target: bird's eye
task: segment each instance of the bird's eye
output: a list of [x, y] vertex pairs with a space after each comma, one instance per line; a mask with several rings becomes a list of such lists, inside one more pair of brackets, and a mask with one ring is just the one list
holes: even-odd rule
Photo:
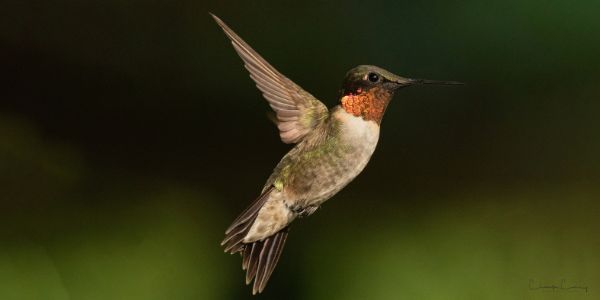
[[379, 81], [380, 78], [378, 74], [374, 73], [369, 73], [367, 76], [367, 77], [369, 81], [374, 83]]

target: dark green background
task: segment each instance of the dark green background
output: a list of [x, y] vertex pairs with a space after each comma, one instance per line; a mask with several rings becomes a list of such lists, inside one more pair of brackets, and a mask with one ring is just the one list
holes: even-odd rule
[[[219, 243], [228, 224], [257, 194], [279, 159], [290, 147], [279, 142], [275, 127], [264, 117], [268, 109], [223, 33], [208, 15], [209, 10], [218, 15], [282, 72], [329, 105], [335, 105], [344, 72], [358, 64], [374, 64], [404, 76], [465, 81], [466, 87], [415, 87], [399, 91], [383, 119], [381, 141], [371, 162], [359, 177], [311, 217], [294, 226], [278, 268], [261, 299], [597, 299], [600, 286], [600, 158], [600, 25], [598, 1], [352, 1], [348, 2], [262, 1], [48, 1], [4, 0], [0, 4], [0, 270], [0, 299], [250, 299], [249, 287], [244, 286], [239, 257], [223, 254]], [[567, 285], [589, 286], [588, 294], [580, 290], [530, 290], [529, 285], [559, 285], [564, 278]]]

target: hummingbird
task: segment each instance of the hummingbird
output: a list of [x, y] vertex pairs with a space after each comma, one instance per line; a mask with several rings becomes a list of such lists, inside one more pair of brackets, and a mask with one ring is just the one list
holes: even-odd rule
[[338, 105], [329, 110], [323, 103], [282, 74], [264, 59], [218, 17], [210, 13], [229, 39], [251, 77], [274, 112], [273, 122], [277, 125], [281, 142], [295, 145], [279, 162], [266, 182], [260, 194], [232, 223], [225, 231], [225, 237], [221, 244], [227, 253], [240, 253], [242, 257], [242, 267], [246, 272], [246, 284], [253, 282], [252, 295], [263, 291], [280, 257], [288, 235], [289, 226], [295, 219], [310, 216], [325, 202], [347, 185], [364, 169], [371, 157], [378, 142], [382, 117], [396, 90], [413, 85], [431, 84], [452, 85], [463, 83], [452, 81], [441, 81], [405, 78], [373, 65], [360, 65], [347, 72], [343, 81]]

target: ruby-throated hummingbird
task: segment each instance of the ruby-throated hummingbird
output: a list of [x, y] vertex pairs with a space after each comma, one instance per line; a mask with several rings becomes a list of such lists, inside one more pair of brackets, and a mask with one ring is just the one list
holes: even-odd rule
[[395, 91], [400, 88], [418, 84], [460, 84], [459, 82], [412, 79], [398, 76], [376, 66], [362, 65], [349, 70], [343, 82], [339, 104], [330, 110], [325, 105], [275, 69], [215, 15], [211, 14], [230, 40], [259, 89], [275, 113], [274, 120], [278, 128], [281, 140], [285, 143], [296, 144], [280, 161], [267, 181], [260, 195], [231, 225], [225, 232], [225, 238], [221, 244], [228, 253], [242, 253], [242, 269], [247, 270], [246, 280], [247, 285], [254, 279], [253, 294], [262, 292], [278, 261], [287, 237], [290, 223], [297, 218], [312, 215], [322, 203], [337, 193], [358, 175], [364, 168], [374, 152], [378, 141], [382, 116]]

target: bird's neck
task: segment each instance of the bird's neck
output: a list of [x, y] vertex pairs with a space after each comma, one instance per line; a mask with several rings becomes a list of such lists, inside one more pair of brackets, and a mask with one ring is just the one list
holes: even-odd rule
[[360, 117], [367, 121], [372, 120], [380, 124], [385, 111], [393, 95], [389, 91], [379, 88], [372, 88], [367, 90], [358, 88], [356, 91], [343, 95], [340, 100], [342, 108], [347, 112], [355, 116]]

